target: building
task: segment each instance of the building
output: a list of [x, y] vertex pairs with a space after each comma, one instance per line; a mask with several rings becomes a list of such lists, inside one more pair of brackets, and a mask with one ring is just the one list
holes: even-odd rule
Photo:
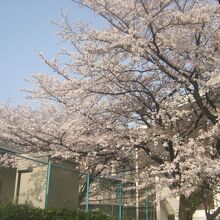
[[8, 153], [13, 157], [15, 162], [12, 167], [0, 167], [0, 202], [12, 202], [16, 204], [29, 204], [41, 208], [60, 208], [77, 209], [78, 207], [79, 172], [76, 168], [76, 163], [68, 161], [60, 163], [53, 161], [47, 154], [26, 154], [4, 147], [0, 147], [0, 154]]
[[[157, 220], [178, 220], [179, 208], [179, 198], [177, 197], [175, 198], [166, 198], [157, 203]], [[196, 210], [193, 216], [193, 220], [206, 220], [205, 210], [203, 209], [203, 205], [201, 205], [200, 209]], [[212, 203], [213, 212], [216, 208], [220, 207], [220, 194], [213, 199], [213, 205]], [[164, 190], [158, 193], [157, 196], [158, 197], [166, 195], [169, 190], [169, 189], [164, 188]], [[215, 220], [220, 220], [220, 216], [219, 216], [215, 218], [217, 219]]]

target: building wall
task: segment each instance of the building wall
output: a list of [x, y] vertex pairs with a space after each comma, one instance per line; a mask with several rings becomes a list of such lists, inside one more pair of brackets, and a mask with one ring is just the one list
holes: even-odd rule
[[16, 175], [16, 169], [10, 168], [5, 168], [1, 167], [0, 170], [0, 202], [13, 202], [14, 194], [15, 181]]
[[193, 220], [206, 220], [205, 213], [205, 211], [203, 210], [198, 210], [194, 213], [193, 218]]
[[48, 203], [49, 207], [52, 208], [60, 208], [77, 209], [79, 204], [78, 205], [79, 185], [79, 172], [74, 169], [74, 164], [65, 162], [61, 167], [65, 167], [64, 168], [60, 168], [52, 165], [51, 168], [51, 173]]
[[168, 198], [167, 200], [171, 207], [172, 207], [174, 216], [175, 216], [174, 219], [177, 220], [179, 219], [179, 198], [178, 197], [176, 198]]
[[168, 216], [169, 216], [165, 206], [161, 205], [160, 212], [159, 216], [160, 214], [160, 218], [157, 219], [160, 220], [158, 219], [162, 220], [168, 220]]
[[[0, 167], [0, 202], [3, 201], [17, 202], [19, 204], [30, 204], [36, 207], [45, 208], [46, 198], [46, 194], [48, 182], [48, 160], [49, 158], [47, 154], [38, 153], [34, 153], [29, 155], [24, 154], [17, 157], [16, 164], [17, 169], [7, 168], [9, 169]], [[79, 180], [79, 171], [75, 170], [76, 164], [73, 162], [68, 161], [61, 164], [52, 164], [50, 176], [48, 196], [48, 207], [55, 208], [59, 208], [78, 209]], [[59, 167], [63, 167], [65, 169], [57, 168]]]
[[[51, 168], [49, 185], [48, 198], [48, 208], [60, 208], [77, 209], [78, 207], [79, 174], [80, 173], [74, 170], [73, 164], [69, 165], [66, 163], [62, 165], [56, 164], [51, 164]], [[21, 173], [19, 196], [18, 203], [21, 204], [27, 203], [40, 208], [45, 208], [46, 196], [46, 190], [48, 170], [48, 164], [43, 165], [41, 164], [34, 168], [32, 172], [28, 173]], [[65, 167], [63, 169], [58, 167]]]
[[33, 168], [33, 171], [29, 173], [21, 173], [20, 186], [18, 202], [19, 204], [23, 204], [25, 203], [30, 204], [36, 207], [43, 208], [45, 207], [45, 200], [47, 172], [47, 165], [38, 165], [38, 167]]

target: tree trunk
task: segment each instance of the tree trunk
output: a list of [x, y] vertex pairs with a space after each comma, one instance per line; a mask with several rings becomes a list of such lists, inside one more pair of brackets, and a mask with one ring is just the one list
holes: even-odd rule
[[193, 212], [190, 200], [183, 195], [180, 196], [179, 207], [179, 220], [192, 220], [192, 218], [194, 211]]
[[220, 207], [218, 207], [212, 214], [208, 213], [207, 216], [207, 220], [214, 220], [218, 215], [219, 217], [220, 211]]

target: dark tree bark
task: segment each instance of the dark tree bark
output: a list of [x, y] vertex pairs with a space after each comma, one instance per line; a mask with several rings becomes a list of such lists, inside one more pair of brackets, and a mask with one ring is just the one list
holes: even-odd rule
[[216, 217], [220, 215], [220, 207], [218, 207], [212, 214], [208, 213], [207, 216], [207, 220], [215, 220]]
[[188, 199], [183, 195], [180, 196], [179, 207], [179, 220], [192, 220], [193, 212], [191, 209], [191, 205], [189, 199]]
[[182, 194], [180, 197], [179, 206], [179, 220], [192, 220], [193, 215], [195, 211], [196, 211], [198, 207], [202, 202], [202, 194], [200, 190], [194, 192], [188, 197], [186, 197], [186, 196]]

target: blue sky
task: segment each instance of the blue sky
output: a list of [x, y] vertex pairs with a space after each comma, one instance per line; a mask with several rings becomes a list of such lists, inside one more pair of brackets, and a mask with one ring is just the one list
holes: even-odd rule
[[0, 15], [0, 26], [1, 30], [0, 39], [0, 105], [6, 101], [9, 100], [16, 104], [26, 102], [24, 98], [25, 94], [19, 91], [22, 88], [26, 88], [32, 86], [23, 80], [29, 77], [32, 72], [50, 72], [49, 68], [45, 65], [39, 57], [37, 52], [41, 52], [49, 58], [52, 58], [55, 53], [60, 46], [58, 45], [61, 39], [56, 36], [56, 32], [59, 30], [57, 26], [51, 23], [51, 21], [60, 21], [60, 9], [68, 10], [71, 21], [81, 20], [92, 23], [96, 26], [102, 26], [101, 20], [87, 9], [83, 9], [70, 0], [1, 0]]

